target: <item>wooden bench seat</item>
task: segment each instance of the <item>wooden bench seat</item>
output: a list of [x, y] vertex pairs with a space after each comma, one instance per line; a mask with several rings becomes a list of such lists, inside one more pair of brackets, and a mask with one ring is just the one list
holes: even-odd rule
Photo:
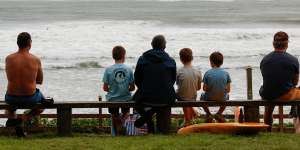
[[[38, 108], [47, 109], [57, 109], [57, 127], [59, 135], [70, 135], [72, 130], [72, 108], [103, 108], [126, 107], [135, 107], [135, 102], [117, 102], [95, 101], [67, 101], [63, 102], [58, 101], [51, 105], [46, 105], [38, 104], [34, 107]], [[243, 106], [244, 108], [245, 120], [248, 122], [259, 122], [259, 106], [272, 106], [270, 105], [279, 106], [283, 106], [300, 105], [300, 100], [287, 102], [281, 101], [276, 101], [272, 102], [260, 100], [230, 100], [228, 101], [219, 102], [213, 101], [178, 101], [174, 103], [171, 107], [188, 107], [188, 106], [192, 107], [213, 106]], [[11, 108], [11, 106], [2, 101], [0, 104], [0, 109], [6, 109]], [[32, 107], [20, 107], [17, 109], [27, 109]]]

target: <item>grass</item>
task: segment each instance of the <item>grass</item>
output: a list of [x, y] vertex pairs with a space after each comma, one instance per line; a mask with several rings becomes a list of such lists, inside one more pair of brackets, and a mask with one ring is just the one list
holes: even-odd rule
[[141, 150], [174, 150], [178, 149], [180, 150], [184, 149], [191, 150], [242, 150], [283, 150], [298, 150], [300, 146], [300, 135], [295, 134], [273, 133], [272, 134], [264, 133], [254, 136], [243, 136], [225, 135], [201, 134], [184, 136], [176, 135], [170, 135], [166, 136], [160, 135], [138, 136], [134, 137], [114, 137], [92, 134], [76, 134], [71, 137], [58, 137], [54, 134], [48, 133], [50, 134], [39, 134], [31, 135], [27, 138], [5, 137], [0, 137], [0, 149], [7, 150], [11, 149], [16, 150], [26, 149], [35, 150], [91, 150], [95, 149], [100, 150]]
[[[11, 149], [16, 150], [22, 149], [39, 150], [94, 150], [92, 149], [101, 150], [132, 150], [177, 150], [175, 149], [184, 150], [229, 150], [273, 150], [288, 150], [299, 149], [300, 145], [300, 135], [295, 134], [273, 133], [264, 133], [254, 136], [219, 135], [211, 134], [197, 134], [185, 136], [175, 135], [175, 134], [166, 136], [160, 135], [154, 135], [130, 137], [112, 137], [108, 135], [93, 134], [96, 133], [91, 129], [85, 128], [84, 126], [98, 126], [98, 119], [73, 119], [73, 127], [83, 128], [83, 133], [76, 133], [71, 137], [58, 137], [55, 133], [31, 134], [25, 138], [19, 138], [11, 136], [0, 136], [0, 150], [7, 150]], [[40, 122], [43, 126], [51, 127], [56, 126], [56, 120], [41, 119]], [[173, 119], [172, 124], [173, 128], [182, 123], [182, 119]], [[110, 119], [103, 119], [103, 125], [110, 125]], [[194, 121], [196, 123], [200, 123], [204, 120], [199, 119]], [[32, 125], [29, 122], [29, 127]]]

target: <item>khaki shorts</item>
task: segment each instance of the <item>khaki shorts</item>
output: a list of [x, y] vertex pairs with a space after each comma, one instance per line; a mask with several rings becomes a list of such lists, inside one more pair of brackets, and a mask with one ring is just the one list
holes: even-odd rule
[[279, 100], [283, 101], [287, 101], [300, 100], [300, 89], [298, 88], [293, 88], [290, 90], [285, 94], [280, 97]]

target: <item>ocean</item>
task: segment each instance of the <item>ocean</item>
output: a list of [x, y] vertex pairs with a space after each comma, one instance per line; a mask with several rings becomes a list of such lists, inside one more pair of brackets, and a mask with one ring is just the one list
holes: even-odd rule
[[[290, 35], [289, 52], [299, 58], [300, 54], [300, 0], [294, 0], [105, 0], [35, 0], [6, 1], [0, 0], [0, 100], [3, 100], [7, 84], [5, 72], [5, 57], [17, 50], [16, 39], [18, 33], [25, 31], [32, 35], [33, 45], [31, 52], [41, 58], [44, 71], [44, 84], [39, 86], [45, 95], [52, 97], [58, 101], [96, 101], [99, 95], [105, 98], [105, 93], [102, 89], [102, 78], [105, 68], [113, 64], [111, 53], [112, 48], [117, 45], [123, 45], [127, 51], [126, 63], [134, 69], [138, 58], [142, 53], [151, 48], [151, 38], [158, 34], [164, 34], [167, 40], [167, 46], [166, 51], [176, 60], [178, 68], [182, 66], [180, 62], [178, 53], [181, 48], [188, 47], [193, 49], [194, 55], [193, 65], [201, 70], [203, 75], [210, 67], [208, 57], [213, 51], [221, 51], [224, 55], [224, 68], [230, 73], [232, 80], [232, 91], [230, 95], [230, 99], [246, 99], [246, 75], [245, 66], [253, 66], [253, 85], [254, 99], [260, 99], [258, 92], [262, 79], [259, 68], [259, 63], [264, 56], [273, 50], [272, 45], [272, 36], [278, 31], [285, 31]], [[84, 110], [84, 112], [91, 112], [96, 110]]]

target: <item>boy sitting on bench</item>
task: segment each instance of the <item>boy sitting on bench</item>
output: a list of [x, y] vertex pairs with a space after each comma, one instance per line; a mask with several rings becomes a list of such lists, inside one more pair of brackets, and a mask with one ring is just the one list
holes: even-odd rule
[[[112, 51], [112, 56], [115, 61], [115, 64], [107, 68], [106, 69], [103, 78], [103, 90], [107, 92], [106, 99], [108, 101], [129, 101], [132, 99], [130, 91], [134, 91], [135, 87], [134, 82], [133, 72], [131, 68], [124, 64], [125, 60], [125, 56], [126, 50], [121, 46], [115, 46]], [[111, 113], [112, 117], [112, 132], [113, 130], [112, 135], [116, 135], [125, 134], [120, 131], [124, 131], [123, 126], [122, 126], [125, 120], [129, 115], [129, 108], [121, 108], [122, 116], [120, 116], [119, 112], [119, 108], [109, 108], [109, 113]]]
[[[212, 68], [205, 73], [203, 79], [203, 90], [206, 92], [201, 95], [201, 100], [210, 101], [221, 101], [228, 100], [229, 98], [230, 87], [231, 79], [229, 73], [224, 70], [224, 69], [220, 68], [223, 63], [223, 55], [219, 52], [214, 52], [210, 55], [209, 60], [210, 58], [210, 64]], [[204, 122], [211, 123], [215, 118], [217, 122], [225, 122], [225, 120], [222, 114], [226, 107], [221, 105], [217, 113], [213, 116], [210, 112], [208, 107], [203, 107], [206, 113], [206, 121]]]

